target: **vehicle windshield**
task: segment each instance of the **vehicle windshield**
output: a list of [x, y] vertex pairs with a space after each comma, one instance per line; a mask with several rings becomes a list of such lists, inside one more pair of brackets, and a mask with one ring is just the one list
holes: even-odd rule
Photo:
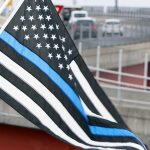
[[86, 17], [86, 16], [87, 15], [83, 14], [79, 13], [81, 14], [75, 14], [75, 17], [79, 18]]
[[120, 22], [108, 22], [105, 24], [110, 25], [120, 25]]
[[93, 25], [93, 21], [89, 20], [81, 20], [77, 22], [78, 25], [87, 26]]

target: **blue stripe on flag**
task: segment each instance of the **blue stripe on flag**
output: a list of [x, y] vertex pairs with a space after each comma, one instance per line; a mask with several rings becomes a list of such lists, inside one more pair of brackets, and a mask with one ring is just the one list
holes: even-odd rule
[[[81, 103], [79, 98], [73, 90], [52, 68], [44, 61], [37, 55], [27, 48], [21, 44], [11, 35], [5, 31], [4, 30], [0, 36], [0, 40], [1, 39], [5, 42], [10, 46], [19, 54], [23, 57], [31, 62], [35, 65], [51, 79], [64, 93], [68, 96], [71, 101], [80, 112], [86, 120], [88, 123], [88, 118], [84, 111]], [[131, 137], [135, 138], [139, 141], [140, 141], [133, 133], [127, 130], [121, 129], [112, 128], [108, 128], [93, 126], [89, 126], [89, 128], [92, 134], [99, 136], [114, 136]]]
[[23, 57], [31, 62], [35, 65], [51, 79], [60, 89], [64, 92], [74, 105], [80, 112], [84, 118], [88, 121], [87, 115], [85, 113], [82, 106], [81, 102], [79, 98], [70, 86], [62, 79], [58, 73], [53, 70], [50, 66], [37, 55], [27, 48], [21, 44], [11, 35], [5, 31], [4, 30], [0, 36], [0, 40], [1, 39], [5, 42], [10, 46], [19, 54]]
[[144, 144], [141, 140], [142, 139], [140, 139], [133, 133], [127, 130], [123, 129], [111, 128], [101, 127], [93, 126], [89, 126], [90, 130], [93, 135], [102, 136], [117, 137], [130, 137], [135, 139], [141, 143], [145, 149], [146, 150], [146, 148]]
[[115, 136], [128, 137], [132, 137], [136, 138], [136, 137], [133, 133], [129, 131], [124, 129], [110, 128], [103, 127], [89, 126], [90, 130], [92, 133], [92, 134], [100, 136]]

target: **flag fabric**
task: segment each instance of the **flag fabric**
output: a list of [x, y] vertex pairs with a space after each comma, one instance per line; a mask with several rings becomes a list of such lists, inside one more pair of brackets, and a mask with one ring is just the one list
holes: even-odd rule
[[144, 145], [140, 139], [130, 131], [102, 89], [98, 84], [92, 75], [78, 52], [63, 23], [57, 13], [54, 6], [50, 0], [24, 0], [23, 2], [0, 36], [0, 41], [1, 81], [1, 99], [7, 103], [22, 115], [43, 130], [55, 137], [63, 141], [84, 149], [93, 149], [98, 150], [108, 149], [112, 150], [119, 149], [137, 149], [142, 150], [146, 149]]

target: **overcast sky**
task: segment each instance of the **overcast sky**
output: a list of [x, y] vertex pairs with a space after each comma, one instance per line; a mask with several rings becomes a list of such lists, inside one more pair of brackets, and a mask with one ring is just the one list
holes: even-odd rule
[[[114, 6], [115, 2], [115, 0], [51, 0], [54, 2], [52, 3], [59, 4], [70, 5], [72, 5], [73, 1], [76, 2], [74, 1], [78, 2], [75, 4], [78, 5], [79, 7], [79, 5], [83, 6], [87, 5], [94, 6], [92, 5], [99, 6], [97, 5], [101, 6], [105, 5], [110, 6]], [[135, 7], [149, 7], [150, 9], [150, 0], [118, 0], [119, 4], [119, 6]]]
[[[72, 6], [74, 1], [75, 3], [76, 1], [76, 5], [79, 6], [114, 6], [115, 4], [115, 0], [52, 0], [54, 4], [62, 5], [67, 6]], [[150, 0], [118, 0], [118, 2], [119, 6], [134, 7], [146, 7], [150, 8]], [[16, 2], [20, 0], [14, 0], [12, 1]], [[4, 0], [0, 0], [0, 4], [2, 1]], [[16, 6], [16, 5], [14, 2], [14, 6]]]

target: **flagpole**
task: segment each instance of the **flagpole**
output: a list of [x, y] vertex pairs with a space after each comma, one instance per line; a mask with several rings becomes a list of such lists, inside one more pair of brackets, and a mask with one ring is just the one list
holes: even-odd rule
[[[12, 19], [17, 12], [18, 10], [21, 6], [24, 1], [25, 0], [19, 0], [19, 1], [16, 7], [12, 13], [4, 24], [1, 28], [0, 30], [0, 34], [4, 31], [6, 27]], [[0, 10], [1, 10], [1, 9], [0, 8]]]
[[0, 16], [1, 14], [4, 10], [10, 1], [11, 0], [6, 0], [2, 6], [1, 5], [0, 12]]

